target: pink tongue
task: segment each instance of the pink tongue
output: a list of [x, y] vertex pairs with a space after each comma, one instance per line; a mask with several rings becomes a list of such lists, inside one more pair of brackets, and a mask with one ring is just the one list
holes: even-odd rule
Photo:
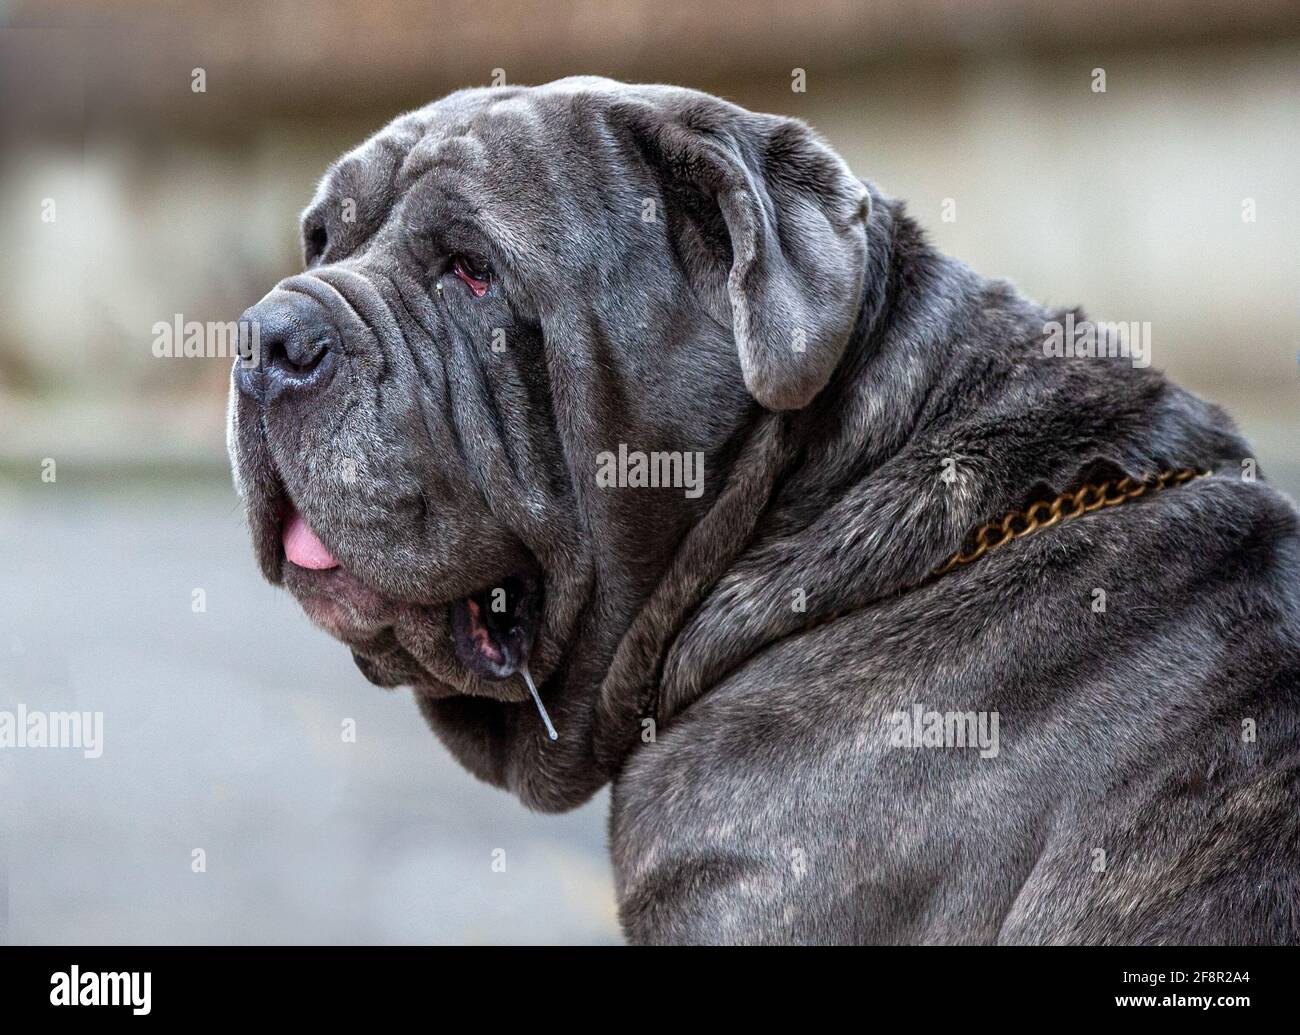
[[315, 570], [331, 569], [339, 566], [339, 562], [333, 557], [299, 512], [294, 508], [285, 524], [283, 532], [283, 544], [288, 561], [300, 567]]

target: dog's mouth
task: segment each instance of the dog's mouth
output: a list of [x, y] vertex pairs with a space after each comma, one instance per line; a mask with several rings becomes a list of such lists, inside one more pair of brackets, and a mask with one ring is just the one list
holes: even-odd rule
[[291, 504], [287, 504], [281, 530], [282, 542], [286, 559], [299, 567], [311, 570], [330, 570], [341, 567], [339, 563], [308, 524], [299, 510]]
[[[543, 581], [537, 571], [520, 570], [446, 604], [448, 623], [457, 658], [472, 674], [496, 682], [525, 671], [540, 623]], [[336, 604], [340, 598], [352, 600], [378, 597], [342, 566], [295, 506], [286, 502], [280, 528], [285, 561], [306, 572], [320, 573], [310, 579], [330, 592], [323, 598]], [[333, 631], [349, 639], [348, 621], [331, 621], [333, 613], [317, 613], [312, 615], [324, 624], [341, 626]], [[351, 630], [359, 634], [371, 630]]]
[[499, 586], [493, 586], [454, 601], [449, 606], [449, 617], [457, 655], [465, 666], [481, 676], [492, 679], [504, 679], [525, 669], [537, 630], [540, 596], [540, 581], [532, 575], [522, 573], [506, 577]]

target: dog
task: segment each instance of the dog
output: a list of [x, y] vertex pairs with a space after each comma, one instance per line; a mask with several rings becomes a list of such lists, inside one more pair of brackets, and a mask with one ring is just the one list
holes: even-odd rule
[[230, 398], [229, 453], [261, 571], [342, 642], [371, 683], [411, 686], [432, 729], [467, 770], [543, 812], [572, 808], [612, 782], [610, 834], [621, 925], [633, 943], [1293, 943], [1300, 939], [1300, 544], [1295, 507], [1264, 479], [1229, 417], [1120, 351], [1052, 348], [1052, 329], [1086, 322], [1081, 311], [1051, 310], [935, 251], [899, 203], [859, 177], [807, 125], [686, 89], [578, 77], [539, 86], [466, 89], [400, 118], [331, 167], [302, 218], [304, 265], [243, 315], [259, 333], [259, 355], [235, 361]]

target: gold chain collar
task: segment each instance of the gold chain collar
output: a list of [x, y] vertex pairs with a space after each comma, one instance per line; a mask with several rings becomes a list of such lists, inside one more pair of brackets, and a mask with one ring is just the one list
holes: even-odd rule
[[1071, 493], [1063, 493], [1052, 500], [1040, 501], [1023, 510], [1009, 513], [1000, 520], [985, 524], [976, 533], [974, 547], [966, 552], [959, 551], [933, 572], [933, 576], [940, 576], [959, 566], [969, 564], [1012, 541], [1102, 508], [1116, 506], [1171, 486], [1181, 485], [1197, 478], [1209, 475], [1211, 471], [1186, 468], [1166, 471], [1147, 481], [1134, 481], [1128, 477], [1117, 480], [1088, 484]]
[[[968, 552], [959, 551], [941, 566], [933, 570], [922, 584], [927, 585], [956, 567], [972, 563], [989, 552], [1038, 531], [1102, 508], [1116, 506], [1156, 491], [1212, 474], [1211, 470], [1179, 469], [1165, 471], [1146, 481], [1134, 481], [1128, 477], [1117, 480], [1088, 484], [1073, 492], [1063, 493], [1052, 500], [1040, 501], [1023, 510], [1010, 513], [1001, 519], [982, 526], [975, 535], [976, 545]], [[843, 617], [866, 605], [858, 605], [833, 612], [814, 619], [787, 635], [803, 634]]]

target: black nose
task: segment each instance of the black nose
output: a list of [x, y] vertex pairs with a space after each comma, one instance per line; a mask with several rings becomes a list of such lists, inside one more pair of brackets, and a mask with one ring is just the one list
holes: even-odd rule
[[324, 384], [333, 368], [337, 349], [337, 331], [326, 310], [315, 300], [302, 293], [275, 289], [241, 316], [248, 329], [240, 338], [248, 343], [243, 355], [236, 362], [236, 380], [242, 392], [265, 403], [283, 392], [303, 393]]

